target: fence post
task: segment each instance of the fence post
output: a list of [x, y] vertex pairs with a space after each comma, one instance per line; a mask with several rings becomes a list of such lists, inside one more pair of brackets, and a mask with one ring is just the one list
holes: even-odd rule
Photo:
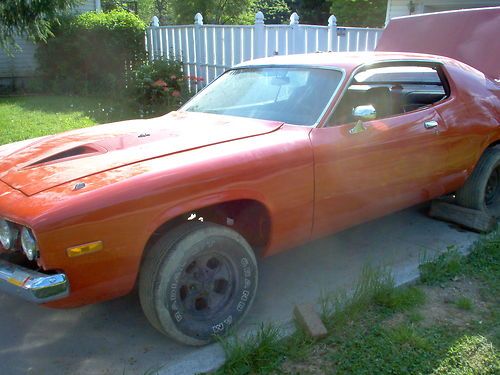
[[328, 50], [331, 51], [337, 51], [337, 20], [335, 16], [331, 15], [328, 20]]
[[264, 14], [260, 11], [255, 14], [254, 36], [253, 55], [253, 59], [264, 57], [266, 56], [265, 45], [265, 35]]
[[196, 52], [195, 64], [196, 68], [196, 76], [204, 78], [206, 83], [206, 78], [202, 70], [202, 66], [205, 62], [205, 51], [204, 40], [201, 29], [203, 25], [203, 16], [198, 12], [194, 17], [195, 33], [194, 38], [196, 39], [194, 40]]
[[148, 36], [148, 42], [149, 40], [148, 46], [149, 56], [150, 60], [154, 60], [159, 54], [160, 45], [159, 47], [160, 40], [159, 29], [159, 20], [157, 16], [153, 16], [151, 21], [150, 32]]
[[290, 45], [288, 47], [288, 54], [293, 54], [298, 53], [298, 49], [299, 27], [299, 15], [295, 12], [294, 11], [290, 17], [291, 38], [289, 40]]

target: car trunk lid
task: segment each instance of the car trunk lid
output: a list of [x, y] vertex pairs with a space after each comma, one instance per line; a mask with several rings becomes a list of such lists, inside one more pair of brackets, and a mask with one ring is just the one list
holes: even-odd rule
[[393, 52], [412, 52], [439, 55], [452, 58], [465, 63], [479, 70], [492, 79], [500, 79], [500, 49], [494, 47], [500, 23], [500, 7], [485, 8], [435, 13], [395, 18], [391, 20], [384, 31], [377, 45], [376, 51]]

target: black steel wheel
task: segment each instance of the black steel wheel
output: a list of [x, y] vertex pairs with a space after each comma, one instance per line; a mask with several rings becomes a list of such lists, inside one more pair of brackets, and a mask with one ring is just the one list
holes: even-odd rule
[[204, 319], [216, 314], [225, 306], [234, 293], [237, 266], [229, 259], [221, 253], [215, 251], [199, 255], [188, 261], [188, 265], [184, 268], [178, 282], [178, 297], [184, 311], [193, 319], [199, 318]]
[[213, 340], [214, 336], [223, 334], [242, 320], [252, 303], [256, 292], [258, 275], [256, 259], [251, 248], [241, 235], [226, 227], [209, 223], [188, 223], [163, 236], [146, 254], [141, 268], [139, 280], [139, 294], [142, 307], [147, 318], [161, 332], [183, 343], [191, 345], [203, 345]]

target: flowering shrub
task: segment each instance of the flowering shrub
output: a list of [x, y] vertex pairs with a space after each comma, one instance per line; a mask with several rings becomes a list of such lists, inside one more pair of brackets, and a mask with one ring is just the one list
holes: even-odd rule
[[132, 72], [131, 86], [129, 89], [131, 97], [144, 106], [162, 106], [166, 111], [176, 109], [190, 98], [194, 92], [193, 87], [202, 83], [204, 79], [196, 77], [184, 75], [181, 62], [176, 60], [168, 59], [147, 61]]

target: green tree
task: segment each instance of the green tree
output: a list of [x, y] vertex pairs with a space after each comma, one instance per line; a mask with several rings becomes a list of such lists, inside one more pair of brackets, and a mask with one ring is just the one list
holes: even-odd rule
[[[173, 21], [175, 18], [170, 15], [169, 17], [169, 12], [171, 7], [169, 6], [170, 0], [153, 0], [153, 10], [154, 14], [152, 15], [156, 15], [159, 19], [160, 23], [160, 25], [164, 25], [168, 23], [169, 21]], [[192, 19], [191, 21], [192, 24]]]
[[136, 13], [138, 12], [138, 1], [136, 0], [101, 0], [101, 7], [104, 12], [106, 12], [114, 10], [124, 10]]
[[138, 0], [137, 3], [137, 14], [146, 24], [150, 24], [152, 17], [155, 15], [156, 11], [154, 7], [153, 0]]
[[6, 0], [0, 1], [0, 48], [10, 51], [16, 46], [15, 40], [15, 36], [26, 36], [33, 40], [41, 40], [46, 41], [48, 37], [52, 36], [51, 25], [59, 18], [62, 13], [75, 6], [81, 3], [81, 0]]
[[254, 21], [255, 13], [260, 11], [264, 14], [265, 18], [265, 23], [270, 24], [280, 24], [287, 23], [291, 14], [291, 10], [285, 0], [254, 0], [251, 7], [252, 24]]
[[169, 13], [172, 14], [173, 21], [178, 24], [190, 24], [194, 22], [194, 14], [201, 13], [204, 19], [204, 23], [211, 24], [231, 24], [238, 23], [248, 12], [251, 8], [253, 0], [169, 0], [171, 8]]
[[130, 11], [136, 14], [148, 25], [150, 24], [153, 16], [158, 16], [161, 25], [165, 25], [171, 17], [168, 14], [168, 5], [171, 0], [101, 0], [101, 7], [104, 12], [108, 12], [112, 10], [119, 9]]
[[300, 18], [300, 23], [305, 24], [326, 25], [328, 21], [330, 14], [330, 0], [286, 0], [287, 3], [292, 12], [296, 12]]
[[329, 11], [337, 17], [337, 24], [343, 26], [370, 27], [384, 27], [387, 5], [387, 0], [330, 0], [331, 6]]

